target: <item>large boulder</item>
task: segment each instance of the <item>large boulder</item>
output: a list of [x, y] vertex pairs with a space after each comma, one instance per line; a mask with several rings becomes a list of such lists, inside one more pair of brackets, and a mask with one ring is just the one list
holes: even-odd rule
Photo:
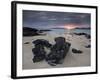
[[56, 37], [58, 38], [55, 38], [56, 43], [54, 43], [56, 44], [51, 47], [51, 52], [46, 56], [46, 60], [48, 63], [49, 64], [52, 66], [56, 66], [57, 64], [61, 64], [63, 60], [68, 52], [70, 48], [71, 44], [67, 42], [65, 42], [65, 38], [61, 37]]
[[56, 37], [55, 40], [56, 44], [61, 43], [65, 43], [65, 38], [63, 37]]

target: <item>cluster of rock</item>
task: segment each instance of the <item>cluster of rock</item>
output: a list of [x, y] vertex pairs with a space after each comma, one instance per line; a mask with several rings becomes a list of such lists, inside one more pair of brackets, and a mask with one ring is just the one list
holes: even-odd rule
[[47, 29], [39, 30], [35, 28], [25, 27], [23, 27], [23, 28], [23, 36], [33, 36], [44, 35], [44, 32], [50, 31], [52, 31]]
[[[49, 64], [52, 66], [57, 66], [55, 65], [63, 63], [63, 61], [70, 48], [71, 44], [67, 42], [66, 42], [64, 37], [57, 37], [56, 39], [55, 37], [55, 42], [57, 42], [53, 45], [51, 44], [46, 40], [42, 39], [38, 39], [34, 41], [33, 42], [34, 46], [35, 44], [35, 48], [32, 49], [33, 55], [34, 55], [33, 60], [33, 62], [38, 62], [44, 60], [46, 60], [48, 63]], [[46, 47], [50, 49], [50, 53], [48, 54], [46, 54], [46, 52], [44, 48], [45, 47]]]
[[89, 34], [83, 33], [74, 33], [75, 35], [79, 35], [79, 36], [83, 35], [88, 39], [92, 38], [91, 37]]
[[34, 54], [33, 62], [38, 62], [44, 60], [46, 55], [46, 51], [45, 51], [44, 47], [51, 47], [52, 45], [47, 41], [43, 39], [40, 39], [33, 41], [34, 46], [36, 47], [32, 49], [33, 54]]
[[25, 27], [23, 27], [23, 36], [32, 36], [39, 35], [38, 32], [38, 30], [33, 28]]

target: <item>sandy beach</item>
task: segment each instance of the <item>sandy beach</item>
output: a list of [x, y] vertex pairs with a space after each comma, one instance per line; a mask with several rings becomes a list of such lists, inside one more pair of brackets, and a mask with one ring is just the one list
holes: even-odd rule
[[[51, 68], [66, 67], [79, 67], [90, 66], [91, 64], [90, 65], [91, 61], [90, 63], [91, 55], [91, 51], [90, 53], [91, 49], [90, 51], [91, 48], [86, 48], [85, 46], [89, 45], [90, 43], [89, 39], [87, 39], [84, 35], [78, 36], [80, 35], [77, 35], [73, 34], [75, 35], [65, 34], [58, 34], [55, 33], [51, 34], [41, 35], [29, 37], [23, 37], [23, 52], [22, 65], [23, 63], [22, 68], [25, 69], [36, 69], [47, 68]], [[70, 50], [69, 51], [64, 60], [63, 64], [59, 64], [55, 66], [51, 66], [45, 61], [46, 60], [35, 63], [33, 63], [32, 59], [34, 55], [33, 56], [32, 49], [33, 47], [34, 49], [34, 44], [32, 44], [32, 41], [39, 39], [43, 39], [48, 40], [51, 44], [55, 44], [54, 38], [56, 37], [60, 37], [61, 36], [66, 38], [66, 42], [70, 42], [71, 44]], [[82, 51], [84, 52], [80, 54], [75, 54], [72, 52], [72, 48], [78, 49]], [[50, 51], [48, 49], [44, 49], [47, 51], [47, 55]], [[29, 42], [28, 44], [24, 44], [27, 42]]]

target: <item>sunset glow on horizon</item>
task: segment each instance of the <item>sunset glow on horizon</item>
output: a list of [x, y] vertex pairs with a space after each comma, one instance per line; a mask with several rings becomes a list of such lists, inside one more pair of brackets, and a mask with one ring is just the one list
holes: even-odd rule
[[76, 27], [76, 25], [72, 24], [67, 24], [69, 25], [65, 25], [64, 28], [69, 29], [75, 29]]

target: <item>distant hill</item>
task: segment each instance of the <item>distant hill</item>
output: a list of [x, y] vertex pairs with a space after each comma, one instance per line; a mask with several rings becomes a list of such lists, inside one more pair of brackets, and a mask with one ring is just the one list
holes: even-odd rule
[[42, 29], [38, 31], [41, 32], [39, 33], [51, 31], [53, 30], [47, 29]]
[[24, 27], [23, 28], [23, 36], [32, 36], [39, 35], [38, 32], [38, 30], [34, 28]]
[[53, 29], [66, 29], [64, 28], [50, 28]]
[[74, 28], [77, 29], [92, 29], [90, 27], [86, 28], [82, 27], [83, 28]]

